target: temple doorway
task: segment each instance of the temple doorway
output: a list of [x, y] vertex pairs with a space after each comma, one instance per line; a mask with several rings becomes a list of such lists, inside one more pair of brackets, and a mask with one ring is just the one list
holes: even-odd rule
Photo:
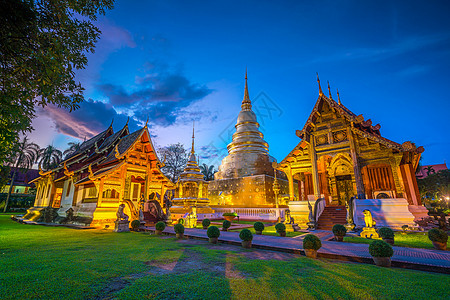
[[353, 193], [353, 186], [352, 179], [351, 175], [342, 175], [340, 176], [336, 176], [336, 182], [338, 197], [338, 205], [345, 205], [346, 202], [352, 197]]

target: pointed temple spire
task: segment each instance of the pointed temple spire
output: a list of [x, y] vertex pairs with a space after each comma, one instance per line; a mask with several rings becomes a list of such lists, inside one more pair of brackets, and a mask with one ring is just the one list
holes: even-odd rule
[[147, 128], [148, 126], [149, 116], [147, 116], [147, 119], [144, 127]]
[[338, 103], [340, 105], [342, 105], [341, 102], [338, 89], [337, 89]]
[[332, 99], [332, 96], [330, 86], [329, 81], [327, 81], [329, 94], [329, 98]]
[[114, 120], [114, 119], [113, 117], [111, 123], [109, 127], [112, 127]]
[[249, 96], [248, 88], [247, 77], [247, 69], [246, 67], [245, 78], [245, 83], [244, 98], [241, 105], [242, 110], [251, 110], [252, 106], [251, 107], [251, 102]]
[[319, 88], [319, 95], [322, 96], [323, 96], [323, 93], [321, 88], [320, 81], [318, 73], [316, 73], [317, 75], [317, 80]]
[[196, 153], [194, 151], [194, 140], [195, 138], [194, 133], [195, 121], [193, 121], [193, 125], [192, 140], [192, 145], [191, 152], [192, 154]]

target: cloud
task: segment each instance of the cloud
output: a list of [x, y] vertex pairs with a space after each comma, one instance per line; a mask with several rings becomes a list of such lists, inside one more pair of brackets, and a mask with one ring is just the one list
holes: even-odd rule
[[384, 47], [358, 47], [346, 49], [340, 51], [336, 51], [331, 56], [328, 52], [326, 55], [317, 57], [308, 61], [306, 64], [328, 63], [329, 62], [349, 60], [360, 60], [362, 59], [375, 61], [376, 62], [410, 52], [419, 50], [427, 47], [431, 47], [448, 41], [450, 38], [450, 34], [435, 34], [437, 35], [415, 36], [405, 38]]
[[137, 76], [135, 80], [135, 86], [131, 87], [128, 92], [122, 85], [108, 84], [102, 84], [98, 85], [98, 89], [108, 98], [111, 105], [118, 108], [127, 110], [133, 113], [136, 120], [144, 122], [148, 117], [150, 123], [162, 126], [169, 126], [175, 123], [182, 112], [183, 114], [183, 109], [188, 107], [192, 104], [208, 95], [213, 91], [206, 86], [194, 83], [184, 76], [180, 70], [170, 71], [166, 64], [153, 62], [145, 64], [145, 74], [142, 76]]
[[[124, 126], [128, 118], [126, 115], [117, 113], [115, 109], [111, 105], [89, 99], [81, 103], [80, 108], [70, 113], [66, 110], [53, 105], [49, 105], [37, 113], [50, 117], [54, 121], [56, 130], [60, 133], [79, 139], [89, 138], [106, 129], [114, 118], [114, 122], [120, 126]], [[137, 123], [131, 118], [129, 125], [131, 129], [138, 127]]]

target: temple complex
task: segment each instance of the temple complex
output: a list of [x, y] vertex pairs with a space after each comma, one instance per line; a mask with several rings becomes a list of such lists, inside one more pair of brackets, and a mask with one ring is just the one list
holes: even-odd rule
[[[266, 215], [275, 212], [272, 210], [267, 210], [267, 208], [275, 208], [277, 204], [275, 200], [275, 195], [273, 191], [274, 175], [274, 170], [272, 164], [275, 160], [269, 156], [268, 143], [263, 139], [263, 135], [259, 130], [259, 125], [255, 114], [252, 109], [252, 104], [249, 96], [247, 78], [247, 72], [245, 78], [245, 84], [244, 97], [241, 105], [241, 109], [235, 126], [236, 130], [232, 137], [232, 142], [227, 146], [228, 154], [222, 161], [218, 171], [214, 176], [215, 180], [209, 183], [209, 196], [211, 200], [211, 204], [218, 212], [222, 208], [226, 208], [230, 211], [239, 212], [244, 218], [247, 210], [238, 208], [253, 208], [253, 215], [247, 217], [251, 219], [259, 219], [259, 213]], [[287, 180], [279, 179], [281, 190], [281, 195], [288, 192]]]
[[207, 218], [213, 218], [214, 210], [209, 206], [208, 191], [208, 182], [204, 180], [204, 174], [201, 172], [196, 159], [194, 147], [194, 131], [193, 129], [192, 140], [192, 148], [184, 171], [180, 174], [179, 179], [176, 185], [175, 196], [172, 201], [173, 205], [170, 209], [171, 217], [173, 221], [183, 218], [185, 219], [189, 217], [201, 220]]
[[[329, 97], [324, 95], [320, 86], [319, 78], [317, 78], [319, 86], [319, 97], [303, 129], [297, 130], [296, 135], [301, 139], [296, 147], [279, 163], [277, 168], [285, 173], [289, 182], [289, 206], [292, 216], [300, 223], [307, 224], [309, 211], [307, 199], [313, 202], [320, 198], [324, 199], [323, 217], [317, 221], [322, 222], [323, 228], [329, 227], [338, 222], [343, 223], [347, 219], [345, 206], [353, 196], [358, 199], [354, 201], [356, 214], [358, 205], [364, 205], [371, 210], [375, 218], [386, 221], [386, 212], [400, 211], [396, 216], [391, 216], [387, 225], [411, 224], [414, 217], [424, 216], [415, 175], [415, 171], [424, 148], [420, 147], [409, 141], [399, 144], [381, 136], [379, 124], [373, 125], [371, 119], [366, 119], [361, 115], [356, 115], [341, 103], [338, 92], [338, 101], [333, 100], [329, 86]], [[358, 212], [357, 222], [362, 221], [362, 213]], [[299, 190], [293, 189], [296, 181]], [[324, 220], [334, 218], [334, 221]]]
[[40, 176], [35, 180], [37, 191], [35, 202], [33, 207], [29, 209], [24, 219], [89, 225], [96, 226], [112, 225], [116, 219], [116, 213], [120, 204], [125, 204], [125, 213], [129, 216], [130, 220], [139, 219], [139, 208], [143, 208], [143, 202], [151, 195], [159, 195], [159, 207], [163, 206], [163, 198], [167, 189], [174, 189], [174, 184], [159, 170], [163, 165], [158, 158], [151, 140], [147, 125], [133, 133], [129, 133], [128, 122], [122, 129], [114, 133], [112, 124], [104, 131], [90, 139], [83, 142], [78, 150], [67, 158], [56, 168], [45, 172], [40, 169]]

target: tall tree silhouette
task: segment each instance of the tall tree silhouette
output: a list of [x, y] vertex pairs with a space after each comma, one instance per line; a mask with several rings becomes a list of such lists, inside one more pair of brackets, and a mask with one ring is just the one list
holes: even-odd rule
[[53, 146], [51, 145], [50, 145], [45, 148], [40, 149], [39, 154], [39, 166], [44, 170], [49, 170], [57, 167], [58, 165], [61, 161], [63, 156], [62, 152]]
[[79, 142], [69, 142], [68, 144], [69, 148], [65, 150], [64, 150], [63, 154], [65, 158], [66, 158], [78, 151], [80, 149], [81, 143]]
[[10, 161], [12, 162], [14, 167], [10, 183], [10, 185], [4, 208], [4, 212], [6, 212], [9, 202], [17, 172], [18, 172], [20, 168], [30, 169], [36, 161], [38, 157], [39, 151], [39, 146], [34, 143], [29, 143], [27, 137], [24, 137], [22, 141], [18, 145], [16, 149], [15, 154], [11, 157]]
[[201, 171], [204, 175], [204, 180], [209, 181], [214, 180], [214, 173], [216, 172], [214, 169], [214, 165], [212, 165], [208, 166], [208, 165], [204, 163], [200, 166]]

